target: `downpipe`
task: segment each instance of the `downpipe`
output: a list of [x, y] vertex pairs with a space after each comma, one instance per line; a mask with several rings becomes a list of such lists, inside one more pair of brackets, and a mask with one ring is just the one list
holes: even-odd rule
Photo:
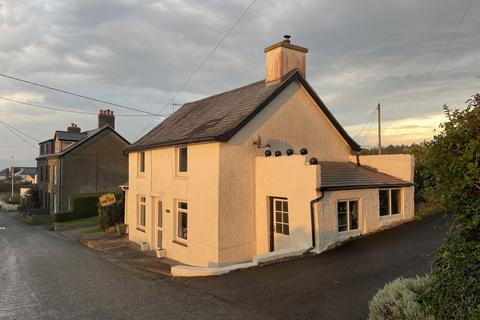
[[323, 190], [321, 196], [314, 199], [310, 201], [311, 224], [311, 232], [312, 242], [312, 246], [306, 250], [303, 254], [304, 255], [308, 254], [310, 252], [314, 249], [316, 245], [315, 226], [315, 212], [314, 207], [315, 203], [316, 203], [323, 199], [324, 195], [324, 194]]

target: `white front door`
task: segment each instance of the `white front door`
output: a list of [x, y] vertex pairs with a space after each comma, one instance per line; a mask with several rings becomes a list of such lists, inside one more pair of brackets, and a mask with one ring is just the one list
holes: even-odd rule
[[163, 205], [161, 200], [157, 200], [156, 202], [155, 217], [155, 228], [154, 226], [155, 232], [155, 248], [158, 249], [163, 249]]
[[271, 239], [270, 243], [271, 251], [276, 251], [290, 248], [290, 239], [289, 216], [288, 199], [284, 198], [272, 198], [271, 207]]

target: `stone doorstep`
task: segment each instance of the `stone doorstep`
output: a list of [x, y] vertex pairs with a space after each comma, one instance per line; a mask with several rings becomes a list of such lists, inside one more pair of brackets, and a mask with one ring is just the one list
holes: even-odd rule
[[86, 235], [82, 235], [80, 238], [80, 243], [87, 247], [104, 253], [117, 258], [122, 262], [140, 269], [164, 275], [171, 276], [171, 266], [178, 265], [178, 262], [167, 258], [162, 258], [160, 259], [138, 250], [138, 245], [130, 241], [125, 237], [119, 237], [114, 234], [104, 233], [96, 233], [98, 234]]

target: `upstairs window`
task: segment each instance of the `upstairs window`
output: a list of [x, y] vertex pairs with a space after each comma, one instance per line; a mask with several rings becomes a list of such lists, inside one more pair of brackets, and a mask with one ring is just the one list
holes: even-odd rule
[[339, 232], [354, 230], [358, 229], [358, 218], [359, 216], [358, 201], [339, 201], [337, 204], [338, 229]]
[[401, 189], [384, 189], [379, 191], [379, 212], [380, 216], [396, 215], [401, 213]]
[[187, 147], [182, 147], [178, 148], [178, 172], [182, 173], [186, 173], [188, 170], [188, 151]]
[[138, 169], [139, 173], [144, 173], [145, 171], [145, 152], [140, 152], [138, 156]]

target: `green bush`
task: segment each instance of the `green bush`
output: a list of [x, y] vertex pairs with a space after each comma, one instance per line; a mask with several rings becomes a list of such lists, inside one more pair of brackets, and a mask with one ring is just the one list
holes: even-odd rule
[[395, 320], [399, 319], [416, 320], [433, 320], [434, 318], [427, 313], [427, 309], [422, 300], [423, 293], [426, 292], [431, 284], [429, 277], [417, 277], [408, 279], [400, 278], [395, 280], [388, 284], [375, 295], [369, 304], [369, 320]]
[[62, 222], [84, 218], [87, 218], [98, 214], [98, 210], [99, 194], [85, 194], [72, 197], [71, 202], [72, 211], [68, 212], [56, 213], [54, 216], [54, 222]]
[[448, 241], [439, 251], [436, 258], [433, 270], [431, 274], [432, 286], [426, 295], [426, 300], [430, 306], [432, 314], [438, 319], [480, 319], [480, 242], [478, 229], [476, 230], [451, 232]]
[[115, 225], [124, 223], [124, 205], [123, 196], [120, 194], [115, 194], [116, 199], [116, 203], [110, 206], [104, 207], [99, 206], [98, 209], [100, 227], [104, 229], [111, 227]]

